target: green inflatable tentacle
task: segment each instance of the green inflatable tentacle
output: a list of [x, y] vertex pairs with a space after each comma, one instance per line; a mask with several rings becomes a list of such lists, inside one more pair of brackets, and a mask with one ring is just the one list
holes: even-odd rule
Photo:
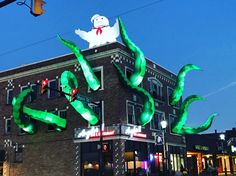
[[192, 95], [192, 96], [187, 97], [182, 104], [180, 108], [180, 112], [178, 121], [176, 122], [172, 128], [172, 132], [174, 133], [181, 134], [195, 134], [195, 131], [197, 134], [197, 131], [201, 132], [207, 130], [210, 126], [211, 125], [214, 118], [217, 114], [216, 113], [212, 114], [204, 124], [196, 128], [189, 127], [185, 126], [186, 121], [188, 116], [188, 110], [190, 105], [195, 101], [204, 100], [204, 98], [196, 95]]
[[57, 130], [60, 130], [60, 128], [65, 128], [66, 126], [66, 120], [54, 114], [38, 110], [31, 109], [24, 105], [24, 103], [29, 95], [33, 94], [34, 93], [32, 88], [30, 88], [23, 91], [19, 94], [17, 98], [15, 97], [14, 97], [12, 102], [13, 108], [13, 118], [18, 127], [31, 134], [35, 133], [35, 128], [32, 122], [29, 121], [29, 119], [24, 119], [24, 114], [26, 114], [32, 118], [43, 122], [48, 124], [55, 125], [58, 127]]
[[79, 48], [71, 41], [65, 40], [58, 35], [58, 37], [62, 43], [63, 44], [67, 47], [76, 55], [77, 59], [80, 64], [83, 71], [84, 76], [90, 88], [94, 90], [94, 91], [99, 89], [100, 86], [100, 82], [94, 73], [87, 60], [83, 55]]
[[177, 84], [171, 96], [171, 100], [170, 104], [173, 106], [177, 104], [179, 101], [183, 93], [184, 87], [184, 83], [186, 74], [190, 71], [195, 70], [199, 70], [201, 69], [197, 66], [193, 64], [188, 64], [184, 66], [183, 66], [179, 72], [178, 75], [177, 80]]
[[[86, 120], [92, 125], [93, 125], [97, 124], [98, 120], [98, 118], [96, 114], [85, 104], [82, 102], [78, 100], [73, 100], [75, 101], [71, 102], [70, 103], [77, 112]], [[75, 75], [72, 72], [68, 71], [64, 71], [61, 75], [61, 84], [64, 92], [70, 95], [73, 88], [78, 88], [78, 82]], [[70, 96], [65, 94], [66, 97], [69, 102], [70, 100]]]
[[184, 126], [182, 130], [182, 134], [194, 134], [202, 132], [210, 128], [210, 126], [211, 126], [214, 119], [217, 115], [217, 113], [214, 113], [210, 116], [209, 117], [205, 123], [198, 127], [194, 127], [196, 128], [192, 127]]
[[135, 68], [133, 73], [130, 78], [130, 83], [131, 81], [132, 85], [138, 86], [142, 81], [144, 77], [146, 70], [146, 60], [144, 54], [141, 49], [136, 46], [129, 38], [127, 34], [123, 23], [121, 19], [119, 18], [118, 17], [119, 22], [120, 32], [123, 43], [129, 48], [130, 51], [134, 53], [135, 59]]
[[146, 90], [135, 85], [130, 81], [129, 81], [123, 72], [117, 64], [113, 63], [118, 72], [120, 77], [124, 83], [124, 84], [130, 88], [135, 90], [143, 96], [145, 100], [144, 104], [143, 111], [142, 111], [138, 121], [140, 125], [144, 126], [145, 125], [150, 122], [155, 112], [155, 106], [154, 101], [150, 94]]

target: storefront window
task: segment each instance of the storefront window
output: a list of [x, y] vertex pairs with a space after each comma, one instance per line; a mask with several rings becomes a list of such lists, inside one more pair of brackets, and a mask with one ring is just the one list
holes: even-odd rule
[[[99, 176], [99, 165], [100, 153], [98, 148], [99, 142], [90, 142], [86, 143], [82, 143], [81, 146], [81, 151], [82, 155], [81, 159], [82, 171], [82, 175], [85, 176]], [[112, 148], [110, 148], [106, 151], [108, 152], [102, 152], [103, 164], [103, 174], [106, 175], [113, 175], [113, 157]], [[112, 146], [111, 143], [112, 142], [105, 142], [108, 143], [110, 147]]]
[[147, 147], [147, 143], [141, 142], [128, 141], [126, 142], [125, 157], [125, 168], [126, 176], [131, 176], [141, 174], [146, 174], [148, 167]]

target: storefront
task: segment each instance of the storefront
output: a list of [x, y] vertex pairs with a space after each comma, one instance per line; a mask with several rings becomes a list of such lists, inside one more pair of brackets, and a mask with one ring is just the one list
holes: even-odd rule
[[[81, 176], [98, 176], [100, 171], [100, 164], [102, 169], [103, 174], [107, 176], [118, 175], [122, 175], [131, 176], [139, 174], [150, 174], [163, 173], [164, 170], [180, 170], [181, 163], [185, 167], [184, 156], [185, 148], [183, 148], [176, 146], [167, 145], [169, 153], [168, 154], [169, 157], [164, 158], [163, 145], [156, 145], [156, 133], [149, 134], [140, 126], [119, 124], [103, 128], [102, 136], [101, 137], [98, 126], [84, 129], [75, 129], [75, 143], [80, 146], [80, 157], [78, 157], [78, 162], [80, 162], [80, 170], [79, 172]], [[102, 163], [100, 160], [102, 157]]]

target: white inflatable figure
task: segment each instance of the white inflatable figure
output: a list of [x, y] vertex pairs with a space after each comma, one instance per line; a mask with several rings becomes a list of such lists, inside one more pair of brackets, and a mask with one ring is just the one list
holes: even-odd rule
[[116, 22], [113, 27], [110, 27], [109, 24], [109, 20], [104, 16], [100, 16], [99, 14], [95, 14], [91, 19], [91, 23], [92, 22], [94, 26], [92, 30], [88, 32], [80, 30], [80, 29], [75, 30], [75, 33], [85, 40], [89, 43], [89, 48], [95, 47], [109, 43], [115, 42], [117, 37], [119, 36], [119, 27], [118, 20], [116, 20]]

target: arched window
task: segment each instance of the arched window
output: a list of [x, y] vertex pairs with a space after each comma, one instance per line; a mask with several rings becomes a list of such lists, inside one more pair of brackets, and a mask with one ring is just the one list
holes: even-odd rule
[[162, 90], [163, 86], [161, 82], [154, 77], [150, 77], [152, 78], [148, 78], [149, 84], [149, 91], [153, 98], [156, 99], [161, 99], [162, 95]]

